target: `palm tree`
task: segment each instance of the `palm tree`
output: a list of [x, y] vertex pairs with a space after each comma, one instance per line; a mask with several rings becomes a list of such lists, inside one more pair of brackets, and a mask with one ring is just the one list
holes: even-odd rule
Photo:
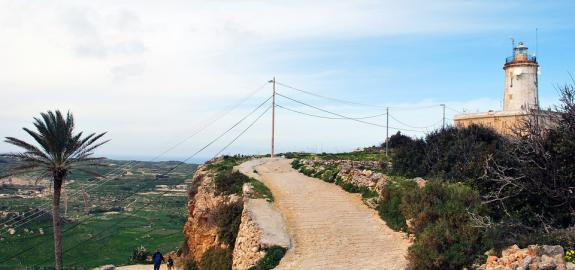
[[83, 136], [82, 132], [74, 133], [74, 120], [72, 115], [69, 111], [65, 118], [60, 111], [51, 112], [41, 113], [41, 118], [34, 118], [35, 131], [26, 128], [22, 129], [31, 136], [39, 146], [32, 145], [22, 140], [12, 137], [6, 137], [4, 142], [23, 148], [24, 152], [5, 154], [1, 156], [17, 159], [19, 161], [16, 166], [11, 169], [10, 174], [33, 173], [41, 177], [51, 177], [53, 188], [52, 214], [54, 243], [55, 269], [61, 270], [63, 265], [62, 252], [62, 242], [60, 214], [59, 210], [62, 185], [67, 176], [75, 170], [91, 173], [86, 167], [99, 165], [97, 161], [103, 159], [92, 156], [95, 149], [109, 141], [98, 141], [105, 133]]

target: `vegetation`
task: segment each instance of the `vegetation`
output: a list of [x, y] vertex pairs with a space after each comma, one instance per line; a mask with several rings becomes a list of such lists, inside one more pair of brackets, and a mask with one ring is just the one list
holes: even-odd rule
[[389, 227], [395, 230], [407, 232], [406, 218], [404, 214], [401, 210], [401, 205], [404, 197], [409, 193], [415, 192], [418, 188], [416, 183], [401, 177], [392, 177], [388, 183], [387, 183], [382, 195], [382, 199], [377, 209], [380, 216], [386, 223]]
[[233, 249], [241, 221], [241, 216], [243, 208], [243, 203], [239, 202], [240, 203], [231, 203], [222, 205], [215, 210], [215, 222], [219, 229], [218, 231], [219, 239]]
[[2, 155], [15, 159], [19, 162], [9, 173], [13, 174], [32, 173], [37, 173], [39, 177], [52, 176], [53, 193], [52, 210], [55, 265], [55, 270], [61, 270], [63, 266], [63, 257], [60, 208], [61, 189], [66, 178], [72, 170], [86, 171], [87, 167], [98, 165], [95, 161], [102, 160], [92, 156], [95, 149], [108, 141], [99, 141], [106, 133], [97, 134], [93, 133], [84, 137], [82, 132], [75, 133], [75, 125], [73, 116], [69, 111], [65, 118], [59, 110], [54, 112], [50, 111], [41, 114], [41, 118], [34, 118], [35, 131], [26, 128], [22, 129], [34, 139], [39, 146], [32, 145], [22, 140], [12, 137], [6, 137], [5, 142], [22, 148], [25, 152]]
[[230, 249], [226, 249], [214, 247], [211, 247], [203, 254], [199, 265], [200, 269], [219, 270], [230, 270], [232, 266], [232, 253]]
[[252, 267], [249, 268], [249, 270], [270, 270], [275, 268], [279, 264], [281, 260], [284, 256], [287, 250], [285, 248], [278, 246], [273, 246], [267, 250], [265, 255], [264, 258], [260, 259], [256, 265]]
[[412, 221], [411, 231], [417, 235], [415, 242], [409, 249], [408, 255], [411, 265], [415, 269], [461, 269], [472, 264], [478, 254], [484, 251], [481, 241], [481, 231], [475, 227], [470, 215], [479, 213], [481, 206], [479, 194], [471, 188], [461, 183], [448, 183], [441, 181], [430, 181], [423, 189], [418, 188], [406, 193], [400, 206], [402, 212], [406, 218]]

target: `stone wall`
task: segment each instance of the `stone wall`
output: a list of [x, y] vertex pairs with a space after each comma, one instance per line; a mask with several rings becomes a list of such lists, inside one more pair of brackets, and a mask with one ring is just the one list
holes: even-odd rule
[[263, 199], [245, 199], [244, 205], [244, 209], [242, 213], [241, 222], [233, 253], [233, 264], [232, 269], [237, 270], [247, 269], [254, 265], [265, 256], [266, 250], [274, 246], [279, 246], [288, 249], [290, 246], [290, 240], [285, 227], [281, 214], [274, 208], [272, 204]]

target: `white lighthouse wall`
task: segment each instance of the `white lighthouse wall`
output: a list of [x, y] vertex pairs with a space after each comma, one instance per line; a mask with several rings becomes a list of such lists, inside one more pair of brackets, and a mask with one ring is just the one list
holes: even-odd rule
[[504, 105], [504, 111], [524, 111], [531, 108], [532, 109], [537, 108], [537, 99], [538, 95], [537, 90], [537, 65], [521, 65], [519, 66], [510, 66], [505, 69]]

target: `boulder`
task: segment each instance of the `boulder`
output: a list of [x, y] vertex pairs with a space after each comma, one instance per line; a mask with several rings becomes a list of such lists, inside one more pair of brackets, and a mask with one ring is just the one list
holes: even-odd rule
[[556, 268], [557, 264], [554, 258], [544, 254], [544, 255], [541, 256], [541, 261], [538, 266], [540, 270], [553, 270]]
[[558, 255], [564, 256], [564, 251], [562, 246], [558, 245], [550, 246], [552, 245], [544, 245], [543, 244], [542, 249], [543, 254], [552, 257], [554, 257]]

